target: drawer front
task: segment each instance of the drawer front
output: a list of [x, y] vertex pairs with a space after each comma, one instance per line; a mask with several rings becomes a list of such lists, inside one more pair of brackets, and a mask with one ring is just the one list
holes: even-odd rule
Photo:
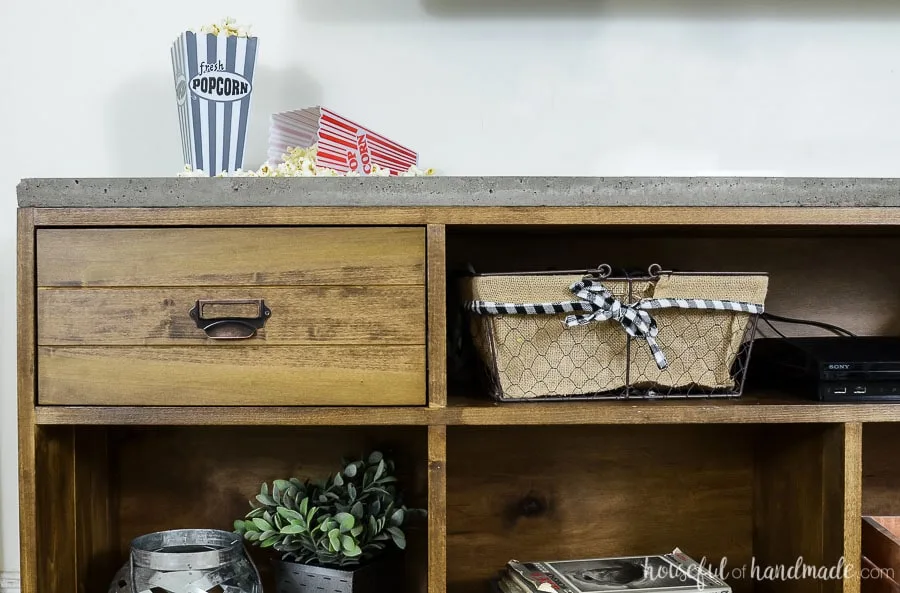
[[422, 228], [367, 227], [353, 228], [318, 228], [93, 229], [39, 229], [36, 236], [38, 286], [235, 286], [386, 285], [424, 285], [425, 234]]
[[43, 405], [423, 405], [426, 400], [424, 229], [418, 228], [238, 228], [234, 229], [127, 229], [39, 230], [37, 237], [37, 272], [38, 402]]

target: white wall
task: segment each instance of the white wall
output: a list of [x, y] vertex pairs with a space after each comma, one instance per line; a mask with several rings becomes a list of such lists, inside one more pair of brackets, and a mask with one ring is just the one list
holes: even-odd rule
[[261, 43], [248, 164], [258, 165], [264, 157], [266, 117], [271, 111], [322, 103], [421, 151], [422, 165], [438, 167], [444, 174], [675, 175], [722, 174], [900, 176], [900, 5], [891, 9], [889, 0], [770, 0], [761, 8], [743, 0], [217, 0], [0, 0], [0, 140], [0, 469], [0, 570], [17, 570], [15, 422], [15, 252], [15, 185], [19, 178], [37, 176], [167, 176], [182, 168], [168, 46], [179, 30], [230, 14], [253, 25]]

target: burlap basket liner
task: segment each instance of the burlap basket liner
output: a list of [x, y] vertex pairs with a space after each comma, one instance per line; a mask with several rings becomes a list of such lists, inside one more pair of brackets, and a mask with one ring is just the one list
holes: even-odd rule
[[[510, 315], [471, 315], [473, 338], [480, 355], [492, 375], [501, 399], [511, 399], [624, 392], [627, 388], [675, 393], [679, 390], [704, 390], [723, 393], [735, 390], [736, 382], [731, 369], [755, 321], [750, 314], [727, 311], [669, 308], [649, 311], [659, 327], [657, 341], [668, 359], [668, 369], [659, 369], [645, 341], [632, 338], [629, 350], [629, 337], [620, 324], [614, 321], [602, 321], [570, 328], [563, 325], [564, 314]], [[656, 279], [638, 278], [630, 281], [613, 279], [601, 280], [602, 284], [625, 305], [646, 298], [712, 299], [764, 304], [768, 283], [767, 275], [723, 275], [667, 274]], [[583, 275], [486, 275], [467, 278], [463, 283], [463, 295], [466, 300], [511, 303], [541, 303], [579, 300], [568, 289], [573, 284], [583, 279]]]

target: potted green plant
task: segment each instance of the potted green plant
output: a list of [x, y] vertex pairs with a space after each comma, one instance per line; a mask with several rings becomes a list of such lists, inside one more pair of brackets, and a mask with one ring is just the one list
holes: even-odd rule
[[413, 515], [424, 515], [425, 511], [405, 508], [397, 492], [394, 463], [379, 452], [373, 452], [366, 459], [344, 463], [343, 469], [322, 481], [275, 480], [270, 487], [264, 482], [259, 493], [251, 503], [252, 510], [242, 519], [234, 522], [235, 531], [247, 541], [262, 548], [271, 548], [282, 555], [274, 562], [277, 593], [297, 593], [320, 590], [324, 593], [360, 593], [389, 590], [397, 585], [394, 581], [400, 572], [396, 562], [400, 555], [390, 552], [406, 549], [406, 537], [403, 527]]

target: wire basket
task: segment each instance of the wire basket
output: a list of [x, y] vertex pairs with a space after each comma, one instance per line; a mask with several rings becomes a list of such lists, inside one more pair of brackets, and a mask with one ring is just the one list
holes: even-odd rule
[[611, 267], [605, 264], [594, 271], [510, 274], [476, 274], [463, 280], [463, 294], [469, 314], [473, 341], [484, 366], [491, 395], [501, 401], [596, 399], [720, 397], [736, 397], [741, 394], [758, 317], [763, 312], [769, 277], [763, 273], [708, 273], [663, 271], [656, 263], [645, 274], [613, 276]]

